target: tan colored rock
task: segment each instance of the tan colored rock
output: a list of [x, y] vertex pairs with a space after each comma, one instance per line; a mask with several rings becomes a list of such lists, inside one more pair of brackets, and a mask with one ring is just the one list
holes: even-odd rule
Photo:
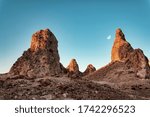
[[96, 68], [91, 64], [89, 64], [86, 69], [83, 73], [84, 77], [86, 75], [88, 75], [94, 72], [95, 70], [96, 72]]
[[49, 52], [54, 51], [56, 51], [58, 46], [58, 42], [56, 38], [52, 32], [48, 29], [44, 29], [46, 30], [41, 30], [36, 32], [36, 33], [32, 35], [32, 38], [30, 48], [31, 51], [46, 50], [51, 51]]
[[137, 76], [143, 78], [147, 78], [148, 77], [147, 74], [147, 69], [144, 68], [142, 69], [137, 72]]
[[81, 74], [80, 70], [79, 72], [79, 67], [75, 59], [72, 59], [69, 64], [67, 68], [66, 67], [68, 74], [68, 76], [71, 77], [79, 77]]
[[68, 71], [71, 72], [78, 72], [79, 71], [79, 67], [75, 59], [72, 59], [69, 64], [67, 68]]
[[12, 73], [15, 75], [23, 75], [31, 77], [41, 77], [49, 75], [57, 75], [63, 73], [65, 69], [59, 61], [60, 60], [58, 52], [58, 42], [56, 38], [52, 32], [48, 29], [44, 29], [46, 30], [41, 30], [32, 35], [32, 39], [30, 48], [26, 51], [23, 54], [16, 62], [12, 67], [10, 71], [10, 73]]
[[112, 48], [111, 55], [111, 60], [114, 61], [122, 61], [127, 58], [127, 57], [133, 50], [133, 49], [130, 44], [126, 41], [125, 36], [122, 31], [121, 29], [117, 29], [116, 31], [116, 35], [114, 43]]

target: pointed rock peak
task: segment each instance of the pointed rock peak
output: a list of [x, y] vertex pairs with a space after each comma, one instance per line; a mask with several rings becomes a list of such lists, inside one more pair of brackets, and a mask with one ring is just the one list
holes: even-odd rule
[[92, 64], [89, 64], [83, 74], [86, 75], [87, 75], [97, 70], [96, 69]]
[[131, 45], [127, 42], [123, 33], [121, 29], [117, 29], [116, 31], [116, 35], [114, 43], [112, 48], [111, 55], [111, 60], [114, 61], [122, 61], [127, 58], [128, 54], [133, 51], [133, 49]]
[[32, 37], [30, 49], [32, 51], [36, 51], [42, 49], [48, 50], [49, 48], [49, 46], [57, 46], [57, 42], [58, 44], [57, 40], [54, 35], [49, 29], [44, 29], [46, 30], [42, 30], [38, 31], [32, 35]]
[[121, 39], [125, 41], [126, 41], [125, 36], [121, 29], [119, 27], [116, 31], [116, 39]]
[[77, 63], [76, 60], [77, 59], [71, 59], [70, 63], [71, 62], [73, 62]]
[[69, 64], [67, 68], [66, 67], [68, 77], [75, 78], [79, 78], [83, 75], [82, 74], [79, 70], [79, 67], [76, 60], [74, 59], [72, 59]]
[[79, 71], [79, 67], [77, 63], [76, 59], [72, 59], [69, 64], [67, 68], [69, 72], [78, 72]]
[[91, 64], [90, 63], [87, 67], [87, 69], [95, 69], [96, 70], [94, 66]]

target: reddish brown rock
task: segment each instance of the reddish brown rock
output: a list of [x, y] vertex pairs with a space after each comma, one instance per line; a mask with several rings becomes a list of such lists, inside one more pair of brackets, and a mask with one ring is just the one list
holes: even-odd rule
[[116, 31], [116, 35], [113, 47], [112, 46], [112, 51], [111, 56], [112, 62], [116, 61], [125, 62], [126, 67], [129, 69], [134, 69], [137, 75], [138, 76], [143, 78], [147, 78], [150, 77], [150, 69], [147, 57], [144, 54], [142, 50], [138, 49], [133, 49], [131, 45], [126, 41], [125, 36], [122, 31], [121, 29], [117, 29]]
[[88, 75], [94, 72], [95, 70], [96, 72], [96, 68], [91, 64], [89, 64], [86, 69], [83, 73], [84, 77], [86, 75]]
[[67, 68], [66, 68], [68, 73], [68, 77], [80, 77], [81, 73], [79, 70], [79, 67], [75, 59], [72, 59], [69, 64]]
[[136, 49], [131, 53], [130, 54], [128, 58], [125, 62], [128, 68], [134, 68], [137, 73], [137, 76], [144, 78], [149, 78], [150, 76], [150, 69], [147, 57], [146, 57], [141, 49]]
[[136, 49], [131, 53], [130, 54], [128, 60], [127, 59], [126, 64], [130, 63], [128, 64], [130, 65], [136, 69], [148, 68], [149, 66], [147, 57], [146, 57], [141, 49]]
[[97, 79], [114, 82], [124, 82], [135, 81], [141, 78], [145, 79], [146, 78], [150, 78], [150, 66], [149, 66], [147, 57], [146, 57], [141, 49], [133, 49], [131, 45], [126, 41], [125, 36], [121, 30], [122, 29], [117, 29], [116, 31], [116, 35], [113, 47], [112, 48], [111, 59], [112, 59], [111, 63], [96, 71], [86, 76], [85, 77], [89, 79]]
[[56, 38], [52, 32], [48, 29], [44, 29], [46, 30], [41, 30], [32, 35], [32, 39], [30, 48], [26, 51], [23, 54], [16, 62], [12, 67], [10, 71], [10, 73], [12, 73], [15, 75], [23, 75], [31, 77], [41, 77], [49, 75], [56, 75], [60, 74], [65, 70], [61, 63], [58, 61], [60, 60], [58, 52], [58, 42]]
[[121, 29], [117, 29], [116, 31], [116, 35], [114, 43], [112, 48], [111, 55], [111, 60], [114, 61], [124, 61], [124, 58], [125, 60], [128, 56], [133, 50], [132, 46], [126, 41], [125, 36], [123, 33]]
[[68, 71], [71, 72], [78, 72], [79, 71], [79, 67], [75, 59], [72, 59], [69, 64], [67, 68]]

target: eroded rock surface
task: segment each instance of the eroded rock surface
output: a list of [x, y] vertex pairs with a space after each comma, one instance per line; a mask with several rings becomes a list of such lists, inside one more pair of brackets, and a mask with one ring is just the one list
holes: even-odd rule
[[67, 68], [66, 67], [68, 74], [68, 76], [71, 77], [75, 78], [76, 77], [80, 77], [81, 76], [81, 72], [79, 71], [79, 67], [77, 61], [74, 59], [72, 59], [69, 64]]
[[96, 72], [96, 68], [91, 64], [89, 64], [86, 69], [83, 73], [84, 77], [85, 76], [94, 72], [95, 70]]
[[121, 29], [117, 29], [116, 31], [116, 35], [113, 47], [112, 46], [112, 51], [111, 56], [112, 62], [116, 61], [125, 62], [129, 69], [135, 68], [134, 69], [137, 74], [137, 76], [144, 78], [149, 78], [150, 76], [150, 72], [149, 74], [150, 69], [147, 57], [146, 57], [141, 49], [133, 49], [131, 45], [126, 41], [125, 36], [122, 31]]
[[133, 50], [134, 50], [130, 44], [126, 41], [125, 36], [122, 31], [121, 29], [117, 29], [116, 32], [115, 40], [112, 48], [111, 56], [111, 60], [114, 61], [122, 61], [128, 57], [131, 52], [133, 52]]
[[10, 73], [12, 73], [15, 75], [22, 75], [30, 77], [41, 77], [51, 75], [58, 75], [64, 72], [65, 68], [63, 66], [59, 61], [60, 60], [58, 52], [58, 42], [56, 38], [52, 32], [48, 29], [44, 29], [46, 30], [41, 30], [32, 35], [31, 45], [29, 49], [23, 53], [23, 54], [16, 62], [12, 67], [10, 71]]

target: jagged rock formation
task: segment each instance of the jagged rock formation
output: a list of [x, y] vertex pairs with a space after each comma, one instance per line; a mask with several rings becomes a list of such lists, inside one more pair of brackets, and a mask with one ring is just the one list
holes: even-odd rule
[[126, 41], [125, 36], [120, 28], [116, 30], [116, 35], [113, 47], [112, 46], [111, 59], [111, 63], [93, 73], [85, 77], [89, 79], [94, 79], [107, 80], [111, 82], [121, 82], [125, 81], [127, 82], [130, 80], [135, 80], [138, 78], [150, 78], [150, 68], [149, 66], [147, 57], [146, 57], [141, 49], [133, 49], [131, 45]]
[[128, 68], [134, 68], [137, 74], [137, 76], [144, 78], [150, 77], [149, 70], [150, 72], [150, 68], [149, 66], [147, 57], [146, 57], [141, 49], [133, 49], [131, 45], [126, 41], [125, 36], [122, 31], [121, 29], [117, 29], [116, 31], [116, 35], [113, 47], [112, 46], [112, 51], [111, 56], [112, 62], [117, 61], [121, 61], [126, 63], [126, 66], [128, 66]]
[[67, 68], [68, 71], [71, 72], [78, 72], [79, 71], [79, 67], [75, 59], [72, 59], [69, 64]]
[[84, 76], [88, 75], [94, 72], [95, 70], [96, 72], [96, 68], [91, 64], [89, 64], [86, 69], [83, 73]]
[[138, 76], [142, 78], [150, 78], [150, 68], [147, 57], [146, 57], [141, 49], [136, 49], [131, 53], [130, 54], [130, 55], [126, 61], [125, 62], [127, 66], [127, 67], [132, 68], [134, 68], [135, 72], [136, 70], [137, 76]]
[[[79, 72], [79, 67], [75, 59], [72, 59], [66, 70], [63, 66], [59, 61], [59, 56], [57, 48], [58, 43], [55, 37], [52, 32], [48, 29], [44, 30], [41, 30], [33, 34], [30, 48], [26, 51], [23, 54], [12, 67], [9, 73], [4, 74], [0, 74], [0, 99], [62, 99], [122, 99], [150, 99], [150, 79], [143, 79], [146, 78], [150, 78], [150, 68], [148, 64], [148, 60], [141, 49], [133, 49], [131, 45], [127, 42], [123, 33], [121, 29], [117, 29], [115, 41], [112, 50], [112, 61], [107, 65], [101, 68], [96, 71], [95, 67], [90, 64], [87, 68], [84, 73]], [[64, 76], [64, 72], [67, 73]], [[59, 76], [61, 78], [55, 78]], [[76, 79], [77, 77], [82, 79]]]
[[9, 72], [15, 75], [22, 75], [30, 77], [41, 77], [51, 75], [58, 75], [64, 72], [65, 68], [63, 66], [59, 61], [60, 60], [57, 47], [58, 47], [58, 42], [56, 38], [52, 32], [48, 29], [44, 29], [46, 30], [41, 30], [32, 35], [32, 39], [30, 48], [26, 51], [23, 54], [16, 62], [12, 67]]
[[128, 57], [131, 52], [133, 52], [133, 50], [134, 50], [130, 44], [126, 41], [125, 36], [122, 31], [121, 29], [117, 29], [116, 31], [116, 35], [114, 43], [112, 49], [111, 56], [111, 60], [114, 61], [122, 61]]
[[66, 68], [68, 73], [68, 77], [74, 77], [72, 78], [79, 77], [81, 76], [81, 72], [79, 71], [79, 67], [75, 59], [72, 59], [69, 64], [67, 68]]

